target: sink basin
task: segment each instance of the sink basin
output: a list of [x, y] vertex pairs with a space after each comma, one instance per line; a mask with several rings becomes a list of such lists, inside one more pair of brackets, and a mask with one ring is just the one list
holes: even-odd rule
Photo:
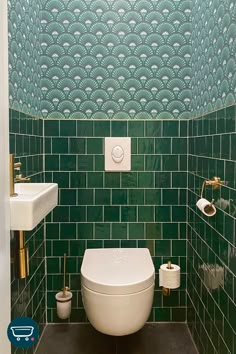
[[54, 207], [58, 205], [58, 185], [55, 183], [15, 183], [15, 191], [18, 195], [14, 197], [10, 197], [10, 230], [32, 230], [48, 213], [52, 211]]

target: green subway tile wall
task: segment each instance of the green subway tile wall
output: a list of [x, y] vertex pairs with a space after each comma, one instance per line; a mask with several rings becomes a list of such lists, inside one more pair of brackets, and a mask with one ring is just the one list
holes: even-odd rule
[[[14, 264], [11, 262], [11, 307], [12, 319], [23, 316], [27, 316], [32, 318], [38, 323], [40, 334], [42, 333], [46, 320], [46, 289], [45, 266], [45, 253], [44, 230], [44, 223], [42, 222], [33, 230], [26, 233], [26, 245], [29, 250], [29, 259], [30, 275], [25, 279], [16, 279], [14, 272]], [[16, 158], [15, 161], [21, 161], [22, 165], [21, 171], [16, 171], [16, 174], [21, 173], [25, 176], [29, 176], [32, 182], [42, 182], [44, 177], [43, 172], [43, 123], [41, 119], [35, 118], [27, 114], [10, 109], [9, 115], [10, 119], [10, 153], [14, 154]], [[12, 231], [11, 238], [11, 257], [14, 258], [15, 240], [14, 234]], [[21, 353], [33, 353], [33, 348], [21, 350]], [[14, 347], [12, 347], [12, 354], [20, 352]]]
[[[187, 264], [188, 278], [187, 285], [188, 307], [188, 324], [198, 348], [201, 354], [236, 353], [236, 347], [236, 227], [236, 106], [232, 106], [189, 121], [189, 159], [188, 201], [189, 205], [188, 220]], [[202, 183], [206, 179], [210, 179], [214, 176], [218, 176], [226, 183], [218, 190], [214, 190], [210, 187], [206, 187], [204, 196], [210, 200], [214, 197], [217, 210], [216, 215], [210, 218], [204, 216], [195, 205], [200, 196]]]
[[[65, 251], [68, 256], [68, 273], [67, 282], [73, 293], [73, 309], [70, 321], [86, 321], [82, 304], [79, 272], [85, 248], [124, 247], [148, 247], [153, 258], [157, 274], [160, 264], [170, 259], [181, 266], [181, 287], [173, 292], [168, 300], [162, 297], [158, 284], [158, 273], [156, 278], [155, 300], [149, 321], [186, 321], [186, 219], [187, 215], [186, 198], [187, 172], [187, 129], [186, 121], [120, 121], [44, 120], [45, 140], [45, 163], [46, 169], [45, 180], [59, 183], [59, 205], [46, 220], [47, 254], [47, 275], [48, 285], [47, 294], [48, 322], [58, 322], [55, 309], [55, 293], [62, 287], [62, 259]], [[105, 172], [103, 149], [105, 135], [117, 137], [117, 128], [120, 136], [131, 136], [132, 154], [132, 170], [128, 172]], [[155, 137], [158, 129], [160, 137]]]

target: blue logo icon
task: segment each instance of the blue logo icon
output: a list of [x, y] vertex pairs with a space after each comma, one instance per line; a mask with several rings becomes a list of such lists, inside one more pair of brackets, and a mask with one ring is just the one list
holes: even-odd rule
[[35, 321], [28, 317], [22, 317], [12, 320], [8, 327], [7, 332], [8, 337], [10, 341], [15, 347], [20, 348], [27, 348], [33, 346], [37, 341], [39, 336], [39, 332], [37, 324]]

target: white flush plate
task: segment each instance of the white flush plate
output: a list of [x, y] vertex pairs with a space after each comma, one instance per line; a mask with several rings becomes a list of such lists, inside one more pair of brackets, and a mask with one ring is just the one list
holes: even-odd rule
[[130, 171], [131, 169], [131, 138], [129, 137], [106, 137], [105, 140], [105, 171]]

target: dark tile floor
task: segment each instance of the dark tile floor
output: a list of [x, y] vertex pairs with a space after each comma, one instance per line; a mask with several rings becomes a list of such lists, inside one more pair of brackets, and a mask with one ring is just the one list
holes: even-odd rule
[[131, 335], [120, 337], [116, 337], [108, 336], [96, 331], [90, 324], [52, 324], [47, 326], [37, 350], [34, 354], [197, 354], [191, 337], [185, 324], [177, 324], [158, 323], [154, 324], [147, 324], [139, 331]]

